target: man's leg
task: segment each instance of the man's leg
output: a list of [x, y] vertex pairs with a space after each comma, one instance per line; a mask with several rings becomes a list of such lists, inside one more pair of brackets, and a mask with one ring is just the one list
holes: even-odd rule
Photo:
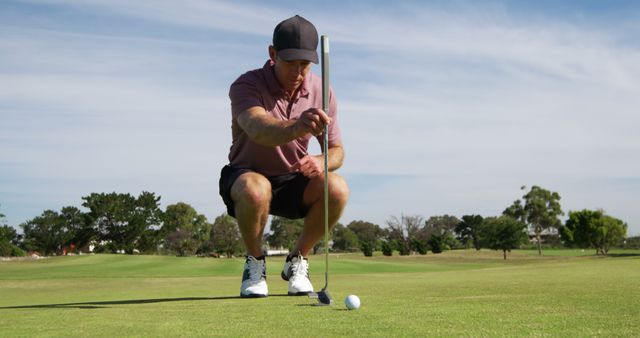
[[248, 172], [239, 176], [232, 186], [231, 190], [231, 194], [235, 207], [235, 214], [243, 240], [247, 250], [247, 254], [251, 256], [258, 257], [263, 256], [262, 247], [262, 238], [264, 230], [269, 214], [269, 209], [271, 198], [271, 183], [263, 176], [254, 172]]
[[[306, 216], [302, 233], [298, 240], [295, 248], [291, 254], [287, 258], [281, 275], [283, 279], [288, 281], [288, 295], [305, 295], [313, 292], [313, 287], [309, 278], [308, 271], [308, 262], [306, 257], [318, 240], [320, 240], [324, 234], [324, 179], [320, 177], [311, 180], [305, 189], [303, 199], [304, 205], [308, 207], [308, 211]], [[336, 224], [342, 213], [347, 202], [349, 194], [349, 190], [347, 185], [343, 178], [336, 174], [330, 172], [329, 185], [329, 225], [331, 228]]]
[[[311, 180], [305, 190], [304, 197], [304, 204], [309, 207], [308, 212], [305, 218], [303, 231], [296, 244], [293, 254], [299, 254], [306, 257], [315, 245], [324, 235], [324, 178], [319, 176]], [[349, 195], [349, 189], [345, 180], [339, 175], [335, 173], [330, 173], [329, 180], [329, 224], [330, 230], [338, 221], [347, 203]]]
[[268, 293], [268, 287], [266, 281], [266, 262], [261, 248], [262, 238], [268, 215], [271, 198], [271, 183], [263, 176], [253, 172], [245, 172], [238, 177], [232, 186], [230, 194], [234, 204], [234, 211], [247, 251], [248, 256], [245, 263], [240, 291], [240, 297], [266, 297]]

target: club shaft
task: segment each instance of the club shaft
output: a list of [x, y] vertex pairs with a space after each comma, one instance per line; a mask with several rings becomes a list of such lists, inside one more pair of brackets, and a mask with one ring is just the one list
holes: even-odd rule
[[[329, 236], [329, 215], [328, 206], [329, 200], [328, 181], [329, 177], [328, 162], [328, 126], [325, 124], [323, 135], [324, 172], [325, 176], [324, 183], [324, 235], [325, 257], [325, 290], [328, 285], [329, 255], [329, 250], [328, 246]], [[329, 49], [329, 38], [325, 35], [321, 35], [321, 42], [322, 74], [322, 85], [323, 111], [327, 114], [329, 114]]]

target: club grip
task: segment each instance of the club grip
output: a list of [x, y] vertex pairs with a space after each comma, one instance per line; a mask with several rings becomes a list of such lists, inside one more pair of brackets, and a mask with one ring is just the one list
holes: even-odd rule
[[329, 111], [329, 82], [330, 84], [329, 75], [329, 37], [325, 35], [321, 35], [321, 47], [322, 69], [322, 75], [323, 97], [323, 109], [328, 115]]

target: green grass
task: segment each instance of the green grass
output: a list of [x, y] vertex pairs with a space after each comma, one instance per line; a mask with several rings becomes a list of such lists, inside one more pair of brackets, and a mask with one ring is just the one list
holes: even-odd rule
[[[500, 251], [453, 251], [438, 255], [365, 258], [358, 254], [331, 255], [330, 290], [336, 304], [330, 307], [316, 307], [313, 300], [303, 297], [286, 297], [286, 283], [279, 278], [282, 257], [270, 258], [268, 262], [268, 279], [271, 297], [264, 299], [238, 299], [242, 259], [216, 259], [106, 255], [63, 257], [34, 261], [0, 262], [0, 336], [14, 337], [29, 336], [243, 336], [275, 337], [304, 336], [487, 336], [548, 336], [552, 337], [599, 336], [636, 336], [640, 330], [640, 251], [618, 252], [616, 257], [581, 256], [582, 252], [545, 250], [542, 257], [527, 250], [513, 252], [505, 262]], [[323, 285], [324, 255], [310, 257], [312, 279], [317, 289]], [[350, 293], [361, 297], [362, 307], [356, 311], [346, 311], [342, 301]]]
[[[542, 255], [547, 256], [564, 256], [569, 257], [592, 256], [596, 255], [595, 249], [542, 249]], [[640, 255], [640, 250], [626, 249], [628, 250], [618, 249], [611, 249], [608, 254], [613, 257], [633, 255]], [[519, 250], [515, 250], [518, 252], [531, 255], [538, 255], [538, 251], [534, 248], [535, 249]]]

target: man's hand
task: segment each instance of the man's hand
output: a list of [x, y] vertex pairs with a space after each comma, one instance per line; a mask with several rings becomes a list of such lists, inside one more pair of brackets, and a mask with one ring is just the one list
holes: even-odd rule
[[322, 134], [324, 130], [325, 125], [329, 125], [331, 123], [331, 119], [323, 110], [316, 108], [310, 108], [302, 113], [295, 123], [294, 128], [299, 131], [302, 135], [309, 133], [314, 136], [318, 136]]
[[324, 168], [324, 164], [322, 159], [320, 158], [309, 155], [304, 156], [299, 162], [294, 165], [294, 169], [300, 172], [305, 176], [309, 178], [314, 178], [323, 174]]

